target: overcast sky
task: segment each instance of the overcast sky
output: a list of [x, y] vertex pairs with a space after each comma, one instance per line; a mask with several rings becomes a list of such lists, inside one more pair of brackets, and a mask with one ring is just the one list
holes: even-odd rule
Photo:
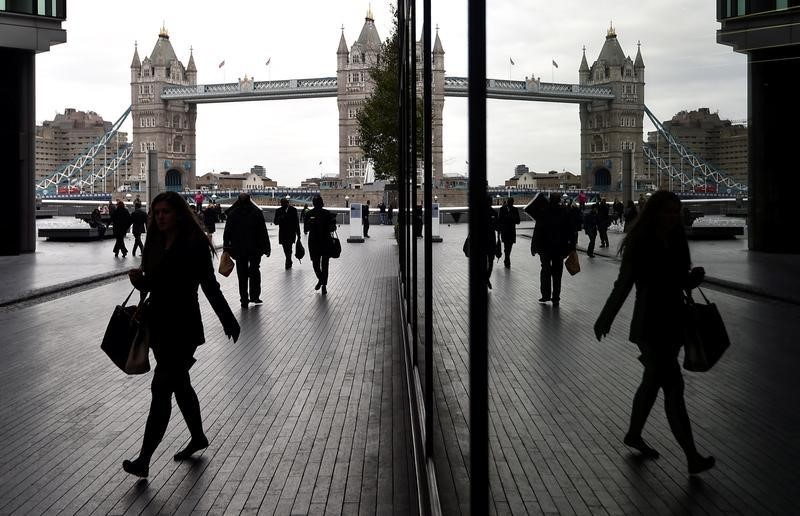
[[[217, 3], [218, 9], [204, 8], [210, 4], [187, 0], [142, 0], [123, 2], [81, 0], [68, 3], [67, 42], [37, 56], [37, 124], [68, 107], [93, 111], [114, 122], [130, 104], [130, 65], [136, 41], [142, 58], [151, 53], [163, 21], [178, 57], [186, 64], [192, 46], [200, 83], [232, 82], [246, 74], [258, 80], [335, 76], [337, 47], [342, 27], [349, 46], [359, 35], [369, 2], [360, 0], [253, 1]], [[546, 81], [577, 83], [583, 45], [590, 65], [597, 58], [612, 20], [624, 52], [634, 58], [639, 40], [646, 69], [645, 103], [662, 121], [679, 111], [708, 107], [725, 119], [746, 119], [746, 57], [716, 43], [715, 1], [591, 0], [530, 1], [491, 0], [487, 14], [487, 65], [489, 77], [521, 80], [532, 73]], [[197, 173], [223, 170], [242, 173], [255, 164], [266, 166], [267, 174], [282, 185], [295, 186], [305, 177], [338, 172], [338, 118], [336, 100], [328, 99], [202, 104], [198, 107], [197, 136]], [[578, 105], [491, 100], [488, 106], [488, 171], [490, 184], [501, 184], [521, 162], [538, 172], [567, 169], [578, 173], [580, 160]], [[433, 2], [433, 23], [440, 26], [447, 75], [467, 76], [467, 2], [442, 0]], [[467, 155], [467, 99], [447, 98], [444, 110], [444, 173], [465, 172]], [[389, 1], [380, 0], [371, 4], [379, 34], [386, 39], [391, 26]]]

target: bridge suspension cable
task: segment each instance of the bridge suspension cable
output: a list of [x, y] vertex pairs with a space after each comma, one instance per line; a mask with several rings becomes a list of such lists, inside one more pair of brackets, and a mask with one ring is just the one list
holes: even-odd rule
[[110, 176], [124, 163], [129, 159], [132, 153], [132, 147], [128, 144], [117, 153], [111, 162], [105, 163], [100, 170], [91, 172], [84, 177], [84, 169], [93, 165], [99, 153], [105, 150], [109, 144], [117, 134], [120, 128], [131, 112], [131, 106], [129, 106], [113, 125], [110, 130], [100, 137], [97, 141], [68, 163], [62, 166], [50, 176], [42, 179], [36, 183], [36, 190], [40, 191], [60, 185], [80, 186], [82, 188], [93, 184], [97, 181]]
[[747, 185], [739, 182], [724, 172], [717, 169], [695, 155], [672, 135], [646, 106], [644, 106], [645, 113], [656, 128], [659, 135], [663, 137], [671, 149], [676, 152], [679, 159], [688, 163], [689, 167], [689, 173], [684, 172], [682, 167], [678, 169], [669, 161], [663, 159], [651, 145], [645, 142], [643, 146], [643, 155], [650, 163], [656, 166], [659, 172], [666, 173], [670, 178], [680, 181], [682, 185], [701, 186], [710, 181], [718, 185], [742, 192], [747, 192]]

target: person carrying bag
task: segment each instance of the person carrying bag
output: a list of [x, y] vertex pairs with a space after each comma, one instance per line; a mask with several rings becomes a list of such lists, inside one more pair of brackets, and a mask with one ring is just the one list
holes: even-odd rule
[[147, 373], [150, 369], [148, 331], [146, 317], [146, 301], [144, 297], [138, 305], [126, 306], [135, 289], [132, 289], [121, 305], [116, 306], [108, 325], [102, 342], [101, 348], [117, 367], [127, 374], [131, 375]]

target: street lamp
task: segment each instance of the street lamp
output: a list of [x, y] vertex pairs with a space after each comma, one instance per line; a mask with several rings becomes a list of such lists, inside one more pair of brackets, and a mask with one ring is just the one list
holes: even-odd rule
[[434, 202], [438, 202], [438, 195], [434, 195]]
[[347, 194], [345, 197], [345, 207], [349, 207], [349, 197]]

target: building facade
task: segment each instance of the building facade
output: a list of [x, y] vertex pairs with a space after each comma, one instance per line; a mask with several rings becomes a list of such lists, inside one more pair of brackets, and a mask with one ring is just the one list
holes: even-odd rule
[[586, 85], [611, 87], [615, 98], [610, 101], [598, 101], [580, 104], [581, 140], [581, 175], [583, 188], [601, 191], [608, 190], [621, 190], [623, 150], [630, 149], [633, 153], [632, 167], [634, 176], [643, 173], [643, 154], [642, 150], [643, 132], [645, 68], [639, 47], [634, 61], [625, 55], [618, 41], [613, 25], [607, 32], [606, 40], [597, 59], [590, 67], [586, 61], [585, 48], [579, 70], [579, 85]]
[[[360, 188], [365, 182], [375, 180], [370, 176], [369, 165], [360, 146], [360, 139], [357, 117], [360, 109], [375, 89], [375, 84], [370, 75], [370, 69], [378, 65], [383, 44], [375, 26], [371, 8], [367, 14], [359, 38], [348, 48], [345, 37], [342, 31], [337, 51], [337, 71], [339, 122], [339, 181], [342, 187]], [[443, 123], [442, 119], [444, 99], [444, 51], [437, 31], [434, 47], [432, 64], [433, 80], [432, 96], [433, 104], [432, 153], [432, 174], [437, 185], [441, 182], [443, 171], [442, 131]], [[422, 96], [422, 43], [416, 43], [417, 73], [417, 93]], [[421, 182], [422, 162], [418, 166], [418, 174]]]
[[[73, 108], [66, 108], [63, 114], [59, 113], [51, 120], [47, 120], [36, 126], [36, 181], [51, 176], [61, 167], [83, 153], [106, 133], [111, 130], [113, 123], [105, 120], [95, 112], [90, 111], [86, 112], [77, 110]], [[110, 142], [105, 153], [98, 155], [95, 165], [98, 169], [110, 162], [121, 149], [127, 145], [127, 133], [118, 130], [116, 137]], [[129, 165], [126, 172], [124, 165], [119, 172], [121, 181], [125, 181], [130, 171]]]
[[[747, 159], [748, 131], [746, 125], [734, 124], [729, 120], [721, 119], [717, 113], [711, 113], [709, 108], [700, 108], [692, 111], [682, 111], [673, 116], [671, 120], [663, 122], [664, 128], [693, 153], [714, 167], [732, 177], [738, 182], [747, 184]], [[648, 143], [655, 148], [658, 142], [662, 145], [666, 145], [655, 130], [648, 133]]]
[[133, 134], [131, 166], [134, 174], [147, 171], [147, 150], [156, 150], [158, 154], [158, 189], [178, 191], [195, 188], [196, 152], [195, 142], [196, 104], [177, 100], [161, 101], [162, 90], [169, 85], [197, 85], [197, 72], [191, 50], [186, 67], [178, 58], [170, 42], [166, 28], [162, 27], [155, 45], [150, 55], [141, 60], [136, 47], [131, 65], [131, 115], [134, 128]]

